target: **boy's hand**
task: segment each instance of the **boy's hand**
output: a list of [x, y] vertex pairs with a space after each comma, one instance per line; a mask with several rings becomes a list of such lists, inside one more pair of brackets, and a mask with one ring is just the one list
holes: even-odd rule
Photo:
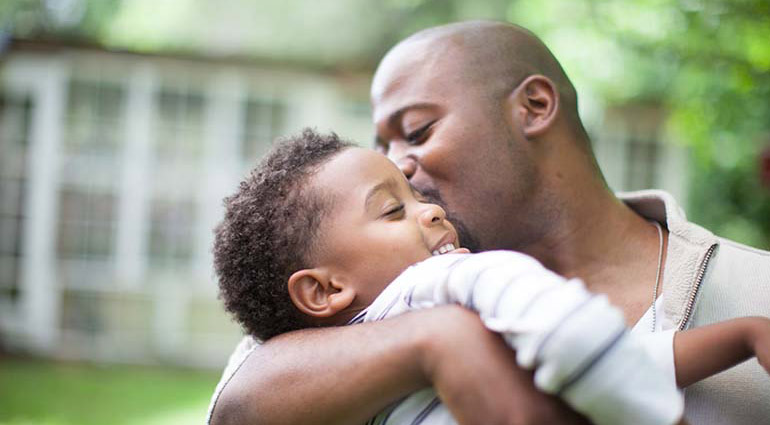
[[753, 352], [761, 366], [770, 374], [770, 318], [762, 317], [751, 318], [750, 331], [750, 344]]
[[761, 366], [770, 374], [770, 318], [756, 316], [738, 318], [692, 329], [677, 333], [674, 340], [674, 354], [676, 369], [677, 384], [683, 388], [708, 377], [748, 360], [756, 356]]

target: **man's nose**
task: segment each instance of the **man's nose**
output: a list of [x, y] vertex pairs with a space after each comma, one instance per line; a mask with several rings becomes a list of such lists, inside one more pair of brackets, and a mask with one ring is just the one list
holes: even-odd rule
[[433, 225], [442, 223], [446, 219], [446, 214], [444, 210], [439, 206], [435, 204], [425, 204], [424, 208], [419, 217], [421, 224], [427, 227]]
[[405, 175], [407, 179], [411, 179], [417, 171], [417, 160], [413, 156], [409, 155], [405, 155], [399, 157], [391, 158], [392, 161], [396, 163], [396, 165], [401, 172]]
[[405, 149], [398, 143], [391, 143], [390, 149], [388, 151], [388, 158], [392, 160], [409, 180], [414, 175], [417, 170], [417, 159], [412, 155], [407, 153]]
[[415, 159], [411, 156], [407, 156], [400, 159], [396, 161], [397, 165], [402, 172], [407, 178], [407, 179], [411, 179], [415, 173], [417, 169], [417, 163]]

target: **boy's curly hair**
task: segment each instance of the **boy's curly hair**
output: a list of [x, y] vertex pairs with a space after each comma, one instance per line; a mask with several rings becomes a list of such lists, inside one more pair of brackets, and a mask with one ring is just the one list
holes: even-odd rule
[[305, 189], [310, 178], [322, 165], [344, 150], [355, 145], [341, 139], [334, 133], [324, 135], [306, 127], [301, 134], [279, 139], [277, 143], [245, 180], [241, 182], [238, 191], [224, 200], [225, 214], [223, 221], [214, 229], [215, 239], [213, 249], [215, 271], [219, 281], [220, 295], [225, 307], [250, 334], [263, 341], [282, 333], [312, 326], [292, 303], [287, 288], [287, 281], [292, 273], [306, 267], [324, 213], [328, 211], [330, 202], [320, 194]]

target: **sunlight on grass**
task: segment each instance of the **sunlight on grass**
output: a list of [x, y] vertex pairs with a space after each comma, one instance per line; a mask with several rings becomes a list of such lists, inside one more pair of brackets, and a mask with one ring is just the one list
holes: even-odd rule
[[218, 373], [158, 367], [100, 366], [11, 359], [0, 359], [0, 425], [77, 425], [104, 424], [127, 425], [166, 425], [202, 423], [205, 417], [208, 401], [218, 378]]
[[[150, 417], [141, 421], [141, 425], [176, 425], [203, 424], [206, 412], [205, 407], [201, 408], [201, 406], [190, 406], [192, 407], [179, 409], [167, 412], [163, 412], [155, 416]], [[140, 425], [140, 422], [132, 422], [132, 424]]]

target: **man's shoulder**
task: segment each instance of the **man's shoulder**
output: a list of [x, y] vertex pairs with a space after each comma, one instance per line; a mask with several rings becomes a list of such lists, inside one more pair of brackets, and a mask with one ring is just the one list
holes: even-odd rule
[[747, 246], [725, 238], [718, 238], [719, 242], [708, 265], [702, 284], [699, 289], [697, 307], [693, 317], [693, 327], [730, 319], [736, 317], [753, 315], [770, 316], [770, 252]]
[[733, 276], [744, 276], [745, 278], [758, 279], [770, 282], [770, 251], [768, 251], [742, 244], [723, 237], [718, 237], [719, 244], [715, 256], [715, 267], [719, 267], [723, 268]]
[[748, 258], [753, 258], [759, 261], [770, 261], [770, 251], [764, 250], [739, 243], [723, 237], [719, 237], [720, 246], [724, 247], [723, 249], [732, 251], [738, 256], [744, 256]]

